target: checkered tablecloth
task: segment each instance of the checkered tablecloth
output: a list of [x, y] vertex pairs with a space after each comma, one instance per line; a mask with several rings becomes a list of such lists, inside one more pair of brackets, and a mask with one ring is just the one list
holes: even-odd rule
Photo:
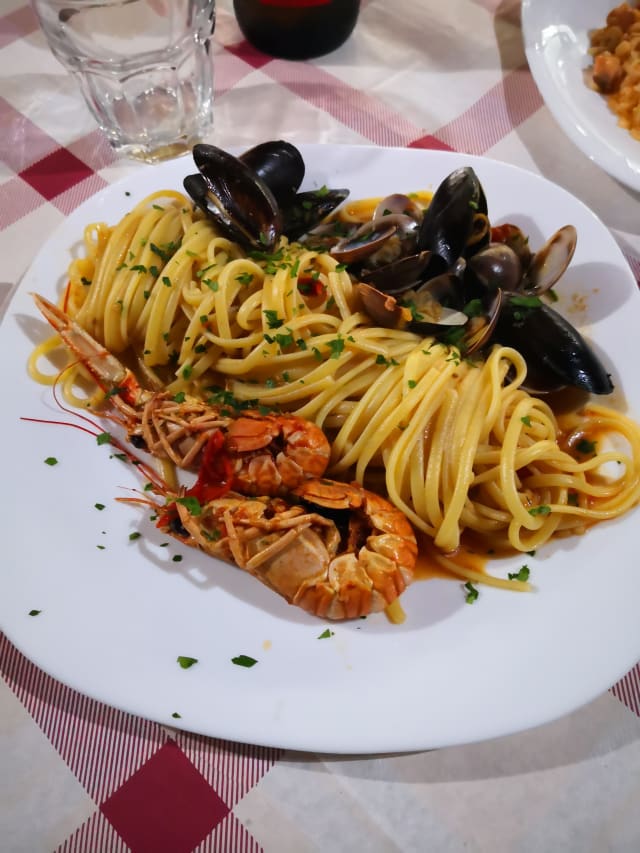
[[[168, 851], [389, 851], [594, 851], [640, 851], [640, 671], [638, 667], [590, 705], [539, 729], [480, 744], [409, 755], [352, 758], [294, 753], [201, 737], [123, 713], [80, 694], [43, 673], [5, 639], [0, 641], [0, 853], [71, 851]], [[215, 38], [216, 118], [212, 141], [224, 147], [283, 137], [295, 142], [357, 143], [448, 149], [489, 156], [544, 174], [586, 202], [613, 232], [637, 277], [640, 270], [639, 198], [607, 176], [574, 147], [550, 116], [530, 75], [523, 50], [518, 1], [506, 0], [363, 0], [360, 19], [351, 40], [332, 55], [303, 64], [274, 60], [255, 51], [241, 38], [229, 0], [219, 0]], [[0, 0], [0, 313], [42, 239], [79, 204], [114, 181], [144, 167], [115, 158], [87, 112], [74, 82], [49, 53], [30, 6], [22, 0]]]

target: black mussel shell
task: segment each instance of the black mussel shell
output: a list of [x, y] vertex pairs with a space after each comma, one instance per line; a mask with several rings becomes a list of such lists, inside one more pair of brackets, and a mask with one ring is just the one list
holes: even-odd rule
[[250, 168], [236, 157], [217, 147], [199, 143], [193, 149], [193, 157], [201, 175], [186, 176], [183, 186], [197, 205], [232, 239], [248, 246], [268, 251], [273, 249], [282, 231], [282, 218], [278, 204], [270, 189]]
[[283, 224], [283, 234], [290, 240], [297, 240], [315, 227], [334, 211], [349, 195], [349, 189], [332, 189], [322, 188], [317, 190], [312, 190], [298, 193], [282, 208]]
[[496, 325], [494, 339], [507, 346], [511, 346], [519, 351], [527, 363], [530, 375], [527, 380], [527, 388], [541, 392], [547, 392], [565, 386], [573, 386], [597, 394], [610, 394], [614, 388], [611, 378], [595, 353], [576, 329], [556, 311], [542, 303], [532, 306], [530, 300], [536, 297], [515, 297], [506, 299]]
[[472, 232], [476, 213], [486, 214], [486, 199], [480, 182], [474, 170], [470, 167], [463, 167], [449, 174], [438, 187], [424, 215], [418, 237], [418, 249], [429, 250], [442, 259], [443, 270], [449, 268], [464, 254]]
[[259, 144], [241, 154], [238, 158], [257, 174], [271, 190], [277, 201], [281, 206], [290, 202], [302, 183], [305, 173], [305, 163], [300, 151], [293, 145], [283, 140], [275, 140]]

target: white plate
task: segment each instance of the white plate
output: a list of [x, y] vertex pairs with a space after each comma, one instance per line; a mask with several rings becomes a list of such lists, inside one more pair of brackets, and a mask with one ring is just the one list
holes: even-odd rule
[[[60, 418], [49, 391], [29, 381], [24, 366], [33, 344], [49, 332], [27, 295], [34, 290], [53, 298], [63, 283], [69, 255], [89, 220], [116, 221], [133, 203], [155, 188], [179, 187], [191, 163], [181, 160], [142, 171], [90, 200], [69, 217], [41, 251], [19, 289], [0, 331], [0, 386], [5, 390], [0, 425], [4, 446], [0, 623], [11, 641], [46, 672], [94, 698], [160, 722], [227, 739], [323, 752], [368, 753], [430, 748], [494, 737], [544, 723], [594, 698], [623, 676], [640, 657], [640, 622], [633, 590], [637, 585], [637, 514], [594, 529], [585, 537], [562, 541], [532, 557], [514, 559], [499, 567], [502, 574], [527, 562], [537, 591], [527, 596], [482, 588], [477, 602], [469, 607], [459, 582], [440, 580], [417, 582], [402, 597], [407, 622], [395, 627], [383, 615], [332, 626], [333, 637], [318, 639], [328, 625], [289, 605], [245, 573], [204, 556], [160, 535], [144, 512], [113, 500], [139, 483], [132, 468], [110, 457], [110, 449], [74, 429], [23, 422], [19, 416]], [[305, 186], [349, 186], [353, 197], [434, 187], [455, 167], [472, 164], [486, 189], [493, 221], [516, 221], [530, 234], [533, 247], [567, 221], [578, 228], [578, 249], [561, 291], [560, 307], [570, 305], [573, 294], [584, 294], [588, 309], [584, 319], [618, 386], [613, 402], [627, 399], [630, 409], [640, 415], [636, 360], [628, 357], [640, 323], [640, 303], [631, 273], [609, 232], [583, 204], [548, 181], [509, 165], [452, 153], [356, 147], [307, 146], [302, 149], [309, 168]], [[231, 658], [243, 653], [259, 660], [251, 670], [231, 664]], [[186, 671], [176, 664], [177, 655], [196, 657], [199, 663]], [[51, 455], [60, 461], [52, 468], [42, 461]], [[139, 530], [143, 537], [130, 542], [128, 533]]]
[[588, 53], [590, 31], [604, 26], [607, 14], [617, 4], [610, 0], [522, 0], [522, 24], [527, 58], [534, 78], [549, 109], [564, 131], [583, 153], [611, 175], [632, 189], [640, 192], [640, 142], [619, 126], [615, 115], [608, 107], [604, 97], [586, 86], [584, 75], [592, 60]]

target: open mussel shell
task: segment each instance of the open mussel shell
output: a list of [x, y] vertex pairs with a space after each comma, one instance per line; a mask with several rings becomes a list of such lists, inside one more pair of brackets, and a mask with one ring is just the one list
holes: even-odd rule
[[[443, 271], [453, 265], [459, 257], [464, 255], [473, 230], [476, 214], [487, 215], [486, 197], [475, 171], [470, 167], [462, 167], [449, 174], [438, 187], [424, 215], [418, 236], [418, 250], [429, 250], [442, 259]], [[483, 231], [485, 239], [487, 232], [483, 223]], [[479, 241], [478, 248], [483, 244]]]
[[345, 188], [328, 189], [324, 187], [317, 190], [311, 190], [297, 193], [282, 207], [283, 225], [283, 234], [291, 240], [297, 240], [311, 231], [330, 215], [349, 196], [349, 190]]
[[614, 387], [609, 375], [593, 350], [581, 335], [565, 318], [548, 306], [542, 303], [534, 307], [523, 306], [518, 296], [506, 299], [496, 325], [494, 338], [504, 345], [513, 347], [521, 353], [528, 365], [527, 388], [542, 393], [568, 386], [573, 386], [599, 395], [612, 393]]
[[564, 274], [572, 259], [575, 251], [577, 240], [577, 232], [574, 226], [568, 225], [557, 230], [536, 253], [531, 260], [522, 286], [527, 292], [539, 295], [550, 289], [560, 278]]
[[193, 149], [193, 157], [201, 175], [186, 176], [183, 186], [197, 205], [232, 239], [250, 247], [268, 251], [273, 249], [282, 231], [282, 219], [279, 206], [272, 192], [253, 170], [238, 158], [219, 148], [204, 144], [197, 144]]
[[305, 163], [300, 151], [293, 145], [283, 140], [274, 140], [258, 144], [239, 155], [239, 159], [247, 166], [268, 186], [281, 207], [290, 202], [302, 183], [305, 173]]

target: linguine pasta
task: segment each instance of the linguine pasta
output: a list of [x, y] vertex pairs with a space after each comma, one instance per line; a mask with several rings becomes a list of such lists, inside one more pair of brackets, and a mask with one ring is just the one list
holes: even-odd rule
[[[555, 536], [582, 533], [593, 523], [621, 515], [640, 501], [640, 427], [626, 415], [591, 402], [561, 423], [548, 404], [523, 390], [527, 365], [515, 349], [495, 345], [486, 357], [465, 361], [456, 349], [410, 332], [376, 328], [362, 310], [352, 279], [330, 254], [281, 239], [274, 253], [247, 253], [224, 237], [180, 193], [163, 190], [143, 200], [116, 225], [90, 224], [84, 232], [84, 256], [72, 261], [62, 307], [94, 337], [133, 366], [143, 384], [244, 406], [258, 404], [287, 410], [318, 423], [332, 440], [332, 456], [327, 476], [358, 481], [383, 492], [434, 545], [442, 566], [478, 581], [451, 558], [468, 535], [489, 551], [533, 551]], [[37, 381], [53, 383], [59, 377], [41, 373], [37, 363], [59, 344], [56, 337], [39, 345], [30, 359], [30, 373]], [[71, 405], [88, 405], [75, 391], [80, 365], [64, 372], [63, 393]], [[483, 576], [484, 580], [519, 589], [528, 585]], [[103, 392], [96, 392], [89, 404], [95, 405]]]

